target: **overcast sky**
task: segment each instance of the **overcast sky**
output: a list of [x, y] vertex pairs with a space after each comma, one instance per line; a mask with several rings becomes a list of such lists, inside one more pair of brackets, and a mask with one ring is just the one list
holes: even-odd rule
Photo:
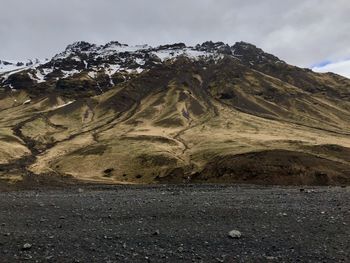
[[191, 45], [203, 42], [207, 40], [222, 41], [231, 44], [243, 40], [254, 44], [292, 64], [307, 67], [314, 65], [322, 65], [319, 70], [323, 69], [326, 64], [338, 67], [350, 74], [350, 0], [233, 0], [0, 0], [0, 59], [19, 59], [36, 57], [43, 58], [50, 57], [61, 51], [70, 43], [80, 40], [101, 44], [114, 40], [130, 44], [147, 44], [156, 45], [177, 42], [184, 42]]

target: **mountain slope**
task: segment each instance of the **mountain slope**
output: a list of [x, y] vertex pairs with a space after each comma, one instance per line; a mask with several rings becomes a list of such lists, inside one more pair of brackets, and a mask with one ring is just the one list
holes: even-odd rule
[[132, 47], [115, 42], [100, 46], [78, 41], [48, 62], [18, 71], [0, 73], [0, 143], [2, 150], [0, 154], [0, 171], [3, 180], [26, 180], [30, 177], [38, 178], [73, 177], [81, 180], [117, 183], [192, 182], [244, 182], [282, 184], [349, 184], [350, 180], [350, 110], [350, 80], [331, 73], [322, 74], [292, 66], [248, 43], [240, 42], [232, 46], [221, 43], [208, 42], [190, 48], [181, 43], [154, 48], [147, 46]]

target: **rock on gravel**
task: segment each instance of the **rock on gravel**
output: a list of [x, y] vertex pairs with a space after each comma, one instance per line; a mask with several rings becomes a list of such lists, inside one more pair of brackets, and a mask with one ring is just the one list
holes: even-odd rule
[[30, 250], [32, 247], [32, 245], [28, 243], [25, 243], [22, 248], [22, 250]]
[[160, 235], [160, 231], [158, 229], [154, 231], [153, 234], [155, 236]]
[[242, 237], [242, 235], [240, 231], [236, 230], [233, 230], [228, 233], [228, 234], [230, 238], [238, 239]]

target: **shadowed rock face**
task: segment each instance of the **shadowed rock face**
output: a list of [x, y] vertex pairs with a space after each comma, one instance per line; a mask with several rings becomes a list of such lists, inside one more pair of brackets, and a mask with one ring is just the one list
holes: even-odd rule
[[49, 61], [24, 65], [14, 71], [0, 73], [0, 146], [3, 150], [0, 154], [0, 177], [6, 181], [26, 181], [28, 176], [39, 178], [41, 183], [50, 176], [50, 184], [56, 177], [60, 184], [63, 178], [118, 183], [190, 182], [246, 182], [276, 184], [349, 184], [350, 114], [350, 80], [334, 74], [321, 74], [292, 66], [248, 43], [240, 42], [232, 46], [219, 42], [206, 42], [191, 48], [181, 43], [157, 47], [141, 46], [132, 47], [115, 41], [99, 46], [84, 42], [76, 42]]
[[209, 162], [201, 173], [194, 177], [194, 180], [200, 181], [219, 182], [223, 183], [232, 181], [268, 184], [283, 184], [287, 185], [292, 184], [300, 185], [304, 184], [309, 185], [331, 185], [341, 183], [346, 184], [350, 183], [348, 174], [350, 171], [350, 166], [347, 164], [340, 163], [301, 152], [297, 152], [282, 150], [268, 150], [270, 151], [253, 152], [242, 154], [217, 158]]

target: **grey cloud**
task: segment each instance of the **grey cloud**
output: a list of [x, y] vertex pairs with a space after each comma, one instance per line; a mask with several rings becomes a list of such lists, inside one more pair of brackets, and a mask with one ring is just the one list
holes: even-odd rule
[[19, 59], [31, 57], [50, 57], [63, 49], [66, 45], [79, 40], [84, 40], [100, 44], [114, 40], [131, 44], [142, 44], [146, 43], [154, 45], [176, 42], [184, 42], [188, 44], [195, 44], [209, 40], [226, 42], [230, 44], [241, 40], [253, 43], [289, 62], [301, 66], [307, 66], [326, 59], [336, 60], [350, 56], [350, 19], [348, 15], [350, 11], [348, 0], [283, 0], [249, 0], [245, 1], [231, 0], [179, 0], [175, 1], [157, 0], [130, 0], [126, 1], [108, 0], [0, 0], [1, 13], [0, 18], [0, 59]]

